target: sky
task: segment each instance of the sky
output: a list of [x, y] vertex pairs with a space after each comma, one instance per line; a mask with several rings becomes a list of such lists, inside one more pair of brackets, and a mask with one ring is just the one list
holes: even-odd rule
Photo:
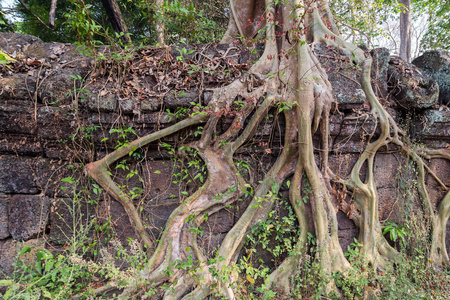
[[[3, 8], [13, 7], [15, 2], [17, 1], [15, 0], [0, 0], [0, 7], [3, 11]], [[14, 18], [13, 18], [9, 15], [7, 13], [6, 17], [11, 20], [14, 21]]]

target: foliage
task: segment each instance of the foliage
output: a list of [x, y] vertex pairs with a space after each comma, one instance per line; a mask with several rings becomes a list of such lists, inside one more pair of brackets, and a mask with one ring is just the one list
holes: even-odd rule
[[383, 26], [384, 22], [391, 16], [397, 13], [400, 8], [397, 1], [387, 0], [331, 0], [330, 5], [332, 9], [341, 33], [354, 43], [367, 45], [369, 47], [374, 47], [374, 39], [379, 38], [389, 38], [385, 33]]
[[[0, 282], [0, 285], [8, 287], [3, 299], [67, 299], [72, 295], [82, 292], [86, 285], [92, 281], [93, 275], [88, 268], [74, 263], [70, 260], [73, 255], [86, 255], [93, 252], [96, 243], [92, 243], [89, 233], [94, 227], [95, 219], [88, 222], [83, 221], [80, 211], [83, 201], [82, 196], [83, 192], [78, 190], [76, 186], [77, 182], [73, 177], [66, 177], [61, 182], [71, 185], [73, 198], [70, 202], [65, 204], [67, 209], [70, 213], [72, 222], [65, 220], [65, 225], [71, 229], [71, 236], [68, 231], [66, 237], [67, 243], [62, 251], [51, 251], [45, 248], [32, 246], [27, 245], [21, 248], [16, 259], [15, 268], [12, 278]], [[61, 188], [65, 190], [66, 186]]]
[[[192, 43], [206, 42], [219, 39], [223, 33], [228, 21], [227, 16], [218, 9], [225, 9], [225, 2], [216, 0], [189, 2], [181, 0], [166, 1], [163, 9], [164, 13], [157, 11], [153, 1], [143, 0], [133, 1], [119, 0], [118, 2], [132, 39], [135, 43], [152, 44], [156, 42], [156, 20], [161, 17], [166, 25], [167, 35], [170, 43], [177, 43], [181, 41]], [[39, 37], [44, 41], [77, 42], [90, 44], [109, 43], [113, 40], [117, 40], [102, 5], [100, 1], [84, 0], [59, 0], [55, 15], [55, 26], [51, 28], [47, 26], [51, 0], [40, 1], [32, 0], [22, 0], [28, 9], [24, 8], [20, 3], [16, 4], [14, 16], [18, 21], [12, 23], [0, 15], [0, 30], [10, 30], [14, 24], [16, 32], [29, 34]]]
[[6, 14], [0, 10], [0, 31], [6, 31], [4, 32], [10, 31], [14, 31], [14, 25], [6, 18]]
[[[356, 43], [366, 44], [370, 47], [376, 47], [378, 42], [390, 40], [396, 49], [398, 47], [399, 39], [394, 29], [399, 21], [399, 13], [404, 9], [398, 0], [331, 0], [330, 3], [342, 34]], [[450, 18], [450, 5], [448, 1], [442, 0], [411, 0], [413, 24], [417, 31], [415, 34], [418, 39], [420, 51], [435, 49], [450, 49], [450, 40], [449, 38], [450, 26], [447, 20]], [[386, 30], [387, 23], [392, 28]], [[422, 37], [422, 30], [424, 33]]]
[[223, 34], [223, 28], [218, 27], [214, 21], [205, 16], [204, 10], [197, 10], [192, 2], [188, 5], [184, 4], [180, 1], [172, 1], [170, 2], [165, 2], [165, 5], [163, 9], [163, 16], [157, 11], [157, 18], [162, 18], [165, 23], [169, 44], [181, 41], [191, 44], [196, 43], [204, 43], [213, 40], [218, 40]]
[[4, 52], [0, 50], [0, 64], [7, 64], [11, 62], [15, 62], [17, 60], [15, 60], [9, 56], [9, 55]]
[[395, 223], [391, 222], [386, 222], [383, 226], [383, 235], [389, 234], [390, 239], [394, 242], [398, 240], [399, 238], [401, 242], [406, 243], [406, 237], [410, 234], [406, 227], [403, 225], [399, 225]]
[[450, 18], [450, 2], [445, 0], [415, 0], [413, 8], [417, 15], [426, 14], [428, 23], [427, 30], [421, 42], [421, 49], [422, 51], [430, 49], [445, 49], [450, 50], [450, 25], [448, 21]]

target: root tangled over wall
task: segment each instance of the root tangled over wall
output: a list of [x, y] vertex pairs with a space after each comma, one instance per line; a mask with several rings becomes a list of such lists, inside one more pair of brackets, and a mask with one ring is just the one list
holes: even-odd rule
[[[250, 229], [268, 218], [284, 184], [300, 230], [294, 248], [266, 279], [265, 286], [288, 294], [292, 289], [292, 280], [305, 256], [310, 254], [308, 236], [313, 235], [316, 240], [315, 258], [323, 272], [329, 275], [338, 272], [345, 275], [351, 267], [340, 244], [339, 229], [343, 219], [351, 220], [357, 227], [361, 258], [371, 271], [381, 271], [398, 261], [400, 255], [394, 245], [383, 236], [380, 197], [380, 180], [376, 177], [377, 159], [388, 153], [395, 153], [412, 161], [417, 171], [417, 192], [429, 230], [431, 244], [429, 258], [433, 265], [445, 267], [449, 262], [445, 238], [450, 209], [449, 178], [442, 178], [426, 164], [430, 160], [450, 158], [449, 147], [411, 147], [408, 134], [398, 125], [399, 115], [388, 103], [387, 91], [374, 90], [371, 76], [373, 63], [370, 53], [344, 41], [339, 34], [326, 1], [307, 1], [295, 0], [275, 5], [273, 1], [231, 1], [232, 16], [224, 42], [232, 42], [240, 34], [245, 42], [254, 43], [256, 55], [247, 54], [247, 60], [233, 61], [239, 46], [226, 47], [213, 56], [205, 55], [208, 46], [189, 56], [160, 49], [140, 50], [142, 55], [117, 64], [101, 63], [89, 74], [89, 61], [77, 58], [68, 64], [83, 60], [83, 71], [88, 84], [75, 83], [71, 97], [61, 104], [70, 106], [69, 115], [75, 126], [83, 117], [77, 106], [83, 105], [99, 113], [95, 116], [100, 124], [111, 116], [104, 112], [114, 111], [117, 106], [126, 114], [136, 114], [135, 123], [143, 124], [139, 138], [132, 141], [116, 139], [117, 150], [104, 154], [74, 137], [71, 142], [84, 150], [84, 172], [111, 197], [123, 206], [136, 237], [145, 245], [148, 257], [143, 270], [121, 293], [123, 299], [140, 295], [149, 287], [169, 286], [163, 293], [164, 299], [200, 299], [215, 295], [236, 299], [236, 285], [240, 274], [233, 268], [237, 261]], [[202, 178], [200, 186], [184, 192], [182, 200], [168, 217], [158, 241], [152, 234], [142, 212], [143, 206], [135, 197], [113, 174], [129, 158], [150, 145], [161, 152], [161, 148], [168, 147], [170, 155], [187, 159], [192, 153], [200, 157], [205, 169], [191, 180]], [[246, 197], [248, 203], [224, 233], [213, 256], [204, 246], [201, 229], [208, 220]], [[251, 154], [258, 157], [262, 165], [264, 156], [274, 156], [257, 181], [249, 166], [243, 171], [237, 158], [253, 143], [270, 118], [276, 119], [268, 134], [270, 143], [279, 145]], [[21, 90], [21, 97], [33, 100], [27, 116], [36, 123], [45, 123], [48, 101], [57, 96], [39, 89], [55, 71], [50, 72], [34, 81], [34, 91], [28, 87]], [[341, 80], [355, 86], [359, 96], [349, 97], [344, 113], [332, 84], [338, 72]], [[426, 176], [434, 178], [442, 192], [437, 204], [426, 185]], [[353, 157], [339, 163], [331, 162], [343, 148], [352, 149]], [[161, 106], [162, 97], [168, 109], [168, 113], [147, 114], [145, 110]], [[85, 96], [87, 86], [99, 88], [98, 98]], [[109, 133], [136, 133], [132, 127], [124, 126]], [[196, 268], [188, 270], [179, 266], [187, 260], [196, 262]], [[15, 95], [10, 86], [18, 87], [12, 82], [2, 90], [11, 98]], [[146, 129], [144, 119], [155, 119], [155, 130]], [[103, 293], [117, 285], [113, 282], [93, 292]], [[16, 71], [29, 71], [29, 63], [15, 65]], [[97, 143], [114, 144], [105, 135], [98, 138]], [[335, 282], [331, 281], [323, 288], [327, 291], [336, 290]], [[179, 92], [199, 85], [200, 93]], [[179, 132], [193, 133], [179, 143]], [[264, 38], [264, 47], [252, 41], [254, 37]], [[76, 134], [85, 136], [92, 133], [85, 128]], [[160, 53], [158, 58], [148, 57], [147, 53]], [[358, 145], [351, 136], [361, 134]], [[46, 64], [35, 59], [41, 70]], [[336, 68], [337, 64], [347, 65], [347, 69]], [[176, 148], [164, 142], [173, 140]], [[249, 57], [257, 61], [248, 64]], [[111, 79], [103, 83], [104, 75]], [[116, 94], [109, 92], [117, 87]]]

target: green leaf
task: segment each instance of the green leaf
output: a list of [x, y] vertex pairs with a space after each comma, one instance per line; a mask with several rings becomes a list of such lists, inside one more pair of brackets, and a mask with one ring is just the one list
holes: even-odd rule
[[0, 50], [0, 63], [5, 64], [11, 62], [15, 62], [17, 61], [4, 52]]
[[10, 280], [0, 280], [0, 286], [9, 286], [14, 284], [14, 282]]
[[29, 253], [31, 251], [32, 247], [30, 246], [24, 246], [21, 250], [20, 255], [22, 255], [26, 253]]
[[42, 249], [37, 251], [37, 261], [39, 262], [43, 260], [47, 260], [53, 258], [53, 256], [49, 250], [45, 249]]
[[43, 290], [43, 296], [49, 298], [49, 299], [53, 299], [54, 298], [52, 294], [48, 291], [44, 289]]
[[390, 232], [390, 236], [392, 241], [396, 241], [397, 237], [397, 231], [395, 230], [391, 230]]

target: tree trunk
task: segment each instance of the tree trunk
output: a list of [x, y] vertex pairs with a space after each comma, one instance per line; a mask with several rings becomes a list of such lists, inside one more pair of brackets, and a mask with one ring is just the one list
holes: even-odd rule
[[128, 30], [126, 25], [123, 19], [118, 3], [114, 0], [102, 0], [102, 2], [107, 14], [114, 31], [119, 34], [124, 33], [121, 37], [122, 42], [126, 44], [131, 43], [131, 40], [128, 34]]
[[54, 27], [55, 18], [55, 14], [57, 2], [57, 0], [52, 0], [49, 15], [49, 23], [51, 27]]
[[156, 0], [156, 5], [157, 15], [158, 15], [156, 27], [157, 27], [157, 43], [161, 45], [165, 45], [165, 33], [164, 14], [164, 0]]
[[400, 45], [399, 54], [400, 58], [407, 61], [407, 62], [411, 62], [411, 34], [412, 36], [411, 29], [411, 1], [409, 0], [401, 0], [400, 3], [404, 6], [400, 14]]

